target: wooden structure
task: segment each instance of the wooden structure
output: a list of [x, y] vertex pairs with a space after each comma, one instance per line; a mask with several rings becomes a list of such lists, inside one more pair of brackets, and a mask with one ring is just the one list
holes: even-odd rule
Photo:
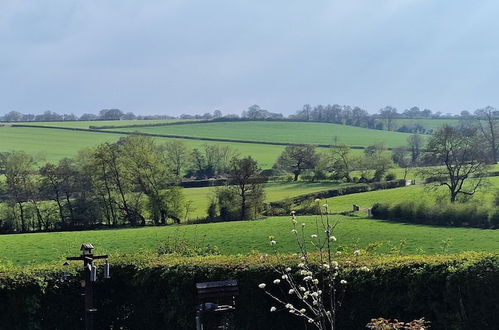
[[[77, 257], [67, 257], [66, 260], [79, 260], [83, 261], [84, 278], [81, 283], [84, 290], [83, 294], [84, 298], [85, 320], [85, 329], [90, 330], [94, 329], [94, 315], [97, 311], [93, 304], [93, 284], [96, 280], [96, 268], [93, 262], [97, 259], [108, 259], [108, 255], [93, 255], [92, 249], [94, 249], [93, 245], [89, 243], [81, 244], [81, 255]], [[105, 278], [109, 278], [109, 265], [106, 260], [106, 263], [104, 267]]]
[[[204, 320], [203, 318], [206, 313], [220, 315], [221, 320], [229, 314], [235, 312], [235, 299], [239, 294], [238, 284], [236, 280], [228, 280], [226, 281], [206, 282], [200, 283], [196, 283], [198, 305], [196, 315], [196, 330], [205, 330]], [[226, 321], [223, 321], [217, 325], [217, 329], [228, 329], [229, 325]]]

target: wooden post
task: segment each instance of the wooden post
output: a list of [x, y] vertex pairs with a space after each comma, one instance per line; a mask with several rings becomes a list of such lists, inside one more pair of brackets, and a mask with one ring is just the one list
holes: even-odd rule
[[85, 330], [94, 330], [94, 315], [97, 311], [93, 304], [93, 283], [91, 275], [91, 268], [95, 259], [107, 259], [109, 255], [100, 255], [94, 256], [91, 252], [92, 247], [89, 243], [90, 248], [83, 249], [85, 245], [82, 245], [82, 252], [81, 256], [75, 257], [67, 257], [66, 260], [82, 260], [83, 262], [84, 278], [83, 282], [84, 296], [84, 312]]

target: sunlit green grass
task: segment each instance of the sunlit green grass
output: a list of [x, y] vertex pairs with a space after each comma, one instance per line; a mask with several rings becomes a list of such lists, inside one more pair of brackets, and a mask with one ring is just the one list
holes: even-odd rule
[[[297, 248], [291, 233], [291, 223], [289, 217], [273, 217], [261, 220], [228, 222], [207, 224], [159, 227], [150, 227], [131, 229], [105, 230], [74, 232], [0, 235], [0, 244], [2, 248], [1, 262], [19, 265], [32, 263], [63, 262], [65, 256], [79, 254], [80, 243], [91, 242], [96, 248], [95, 253], [110, 253], [112, 263], [112, 255], [145, 251], [155, 251], [162, 241], [182, 236], [194, 239], [203, 244], [209, 244], [217, 246], [223, 254], [245, 254], [255, 250], [268, 253], [272, 252], [268, 240], [269, 235], [275, 236], [279, 252], [297, 252]], [[409, 225], [355, 217], [333, 216], [333, 221], [339, 221], [335, 231], [338, 246], [351, 249], [364, 248], [370, 243], [377, 242], [383, 243], [378, 252], [388, 252], [395, 246], [399, 246], [400, 241], [406, 241], [402, 253], [422, 253], [420, 249], [429, 254], [442, 252], [442, 241], [451, 239], [450, 247], [444, 252], [477, 251], [497, 251], [499, 247], [499, 231], [467, 228], [445, 228], [416, 225]], [[299, 224], [305, 223], [307, 236], [311, 234], [317, 218], [313, 216], [298, 217]]]
[[426, 129], [430, 129], [435, 130], [446, 124], [451, 125], [456, 125], [459, 123], [459, 119], [395, 119], [394, 122], [396, 127], [399, 127], [403, 125], [406, 125], [410, 127], [415, 126], [417, 123]]
[[83, 128], [87, 129], [91, 126], [106, 126], [139, 125], [162, 124], [176, 122], [185, 120], [108, 120], [104, 121], [60, 121], [38, 122], [23, 122], [18, 124], [24, 124], [36, 126], [51, 126], [56, 127], [79, 128]]
[[388, 147], [394, 147], [407, 144], [407, 138], [410, 134], [369, 129], [351, 126], [323, 123], [291, 122], [267, 122], [257, 121], [255, 122], [224, 122], [202, 123], [183, 125], [148, 127], [141, 127], [122, 129], [115, 129], [122, 131], [137, 131], [147, 133], [176, 135], [198, 137], [208, 137], [213, 138], [288, 143], [323, 144], [328, 145], [336, 143], [343, 143], [353, 146], [367, 146], [381, 141]]
[[[74, 131], [45, 128], [5, 127], [0, 127], [0, 152], [17, 150], [21, 150], [33, 155], [42, 160], [51, 161], [55, 161], [65, 157], [74, 157], [79, 150], [88, 147], [92, 147], [105, 142], [114, 142], [124, 135], [95, 132]], [[228, 145], [236, 151], [242, 156], [250, 155], [257, 160], [262, 168], [271, 168], [284, 148], [284, 146], [264, 145], [241, 143], [223, 143], [209, 141], [193, 140], [182, 140], [190, 148], [200, 148], [205, 144], [215, 144]], [[154, 138], [158, 143], [162, 143], [173, 140], [168, 138]]]
[[[290, 182], [286, 183], [269, 183], [265, 185], [266, 202], [276, 201], [304, 194], [327, 190], [346, 185], [328, 182], [309, 183], [307, 182]], [[216, 188], [212, 187], [204, 187], [200, 188], [188, 188], [183, 190], [186, 199], [191, 201], [192, 209], [188, 216], [190, 218], [202, 218], [206, 217], [209, 204]]]

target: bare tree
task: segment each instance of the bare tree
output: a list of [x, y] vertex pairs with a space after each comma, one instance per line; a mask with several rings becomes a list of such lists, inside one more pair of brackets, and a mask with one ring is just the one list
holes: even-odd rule
[[463, 130], [448, 125], [444, 125], [429, 139], [427, 148], [429, 153], [443, 166], [430, 167], [419, 170], [425, 179], [430, 177], [434, 180], [433, 184], [440, 186], [446, 186], [449, 190], [450, 200], [453, 204], [459, 196], [472, 196], [485, 184], [485, 175], [488, 167], [486, 153], [480, 145], [480, 139], [478, 138], [476, 129]]
[[492, 107], [489, 106], [482, 109], [479, 109], [475, 111], [476, 120], [481, 134], [489, 145], [491, 159], [495, 165], [497, 162], [497, 155], [499, 147], [499, 111]]
[[407, 140], [410, 152], [411, 152], [411, 157], [412, 163], [414, 166], [417, 162], [421, 152], [421, 148], [423, 144], [423, 140], [420, 135], [416, 134], [412, 134], [414, 135], [409, 136]]

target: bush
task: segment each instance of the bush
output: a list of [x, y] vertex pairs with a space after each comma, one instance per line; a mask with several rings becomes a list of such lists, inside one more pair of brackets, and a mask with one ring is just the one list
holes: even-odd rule
[[[339, 260], [343, 274], [348, 283], [341, 307], [338, 314], [337, 325], [338, 329], [362, 329], [374, 317], [396, 318], [400, 320], [411, 320], [423, 317], [436, 329], [495, 329], [499, 321], [496, 305], [499, 292], [499, 255], [466, 253], [452, 256], [399, 256], [343, 258]], [[258, 256], [221, 256], [185, 258], [144, 254], [111, 258], [111, 279], [104, 281], [99, 278], [95, 285], [96, 323], [100, 329], [194, 329], [196, 298], [195, 282], [234, 279], [238, 280], [240, 294], [235, 313], [236, 329], [273, 329], [278, 330], [303, 328], [303, 323], [284, 312], [269, 313], [273, 302], [256, 286], [262, 282], [272, 283], [276, 276], [275, 269], [261, 262]], [[73, 267], [71, 279], [63, 280], [62, 266], [45, 266], [16, 268], [0, 266], [0, 317], [2, 329], [67, 329], [70, 323], [74, 329], [81, 325], [82, 307], [79, 280], [81, 276]], [[280, 260], [281, 265], [295, 264], [295, 260]], [[359, 266], [367, 266], [371, 271], [358, 271]]]
[[497, 208], [495, 208], [489, 215], [489, 221], [492, 226], [497, 229], [498, 227], [499, 229], [499, 209]]
[[396, 175], [395, 174], [390, 172], [391, 173], [389, 173], [385, 176], [385, 180], [387, 181], [391, 181], [396, 179]]
[[[472, 202], [451, 204], [449, 203], [438, 203], [434, 205], [427, 205], [426, 203], [409, 201], [392, 205], [377, 203], [372, 206], [372, 213], [374, 218], [412, 223], [425, 224], [444, 226], [469, 227], [484, 228], [497, 227], [492, 222], [498, 209], [494, 208], [490, 212], [486, 206]], [[499, 226], [499, 219], [493, 221], [498, 221]]]

